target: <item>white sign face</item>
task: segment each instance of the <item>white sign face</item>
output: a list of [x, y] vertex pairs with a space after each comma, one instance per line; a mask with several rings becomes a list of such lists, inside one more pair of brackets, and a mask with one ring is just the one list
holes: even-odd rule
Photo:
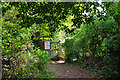
[[50, 48], [50, 41], [44, 41], [44, 48], [45, 50], [49, 50]]

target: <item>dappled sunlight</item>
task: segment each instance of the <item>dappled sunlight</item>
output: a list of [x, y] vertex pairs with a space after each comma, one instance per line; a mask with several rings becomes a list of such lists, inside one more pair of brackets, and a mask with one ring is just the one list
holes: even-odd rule
[[0, 72], [2, 72], [2, 77], [5, 78], [119, 78], [120, 72], [119, 64], [120, 60], [120, 30], [120, 1], [116, 0], [107, 0], [112, 2], [108, 2], [104, 3], [102, 0], [98, 0], [98, 2], [54, 2], [48, 3], [50, 2], [5, 2], [0, 5], [1, 10], [2, 8], [2, 15], [1, 13], [2, 18], [0, 19], [1, 23], [0, 30], [2, 31], [0, 34], [2, 36], [0, 42], [1, 40], [2, 57], [0, 56], [0, 66], [1, 64]]

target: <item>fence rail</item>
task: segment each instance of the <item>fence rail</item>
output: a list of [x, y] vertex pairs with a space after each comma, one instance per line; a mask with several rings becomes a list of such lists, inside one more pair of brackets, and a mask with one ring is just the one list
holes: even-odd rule
[[58, 54], [59, 52], [59, 41], [50, 41], [51, 45], [50, 44], [51, 48], [52, 49], [48, 50], [49, 54], [49, 56], [53, 57], [53, 56]]
[[55, 51], [60, 49], [50, 49], [50, 51]]

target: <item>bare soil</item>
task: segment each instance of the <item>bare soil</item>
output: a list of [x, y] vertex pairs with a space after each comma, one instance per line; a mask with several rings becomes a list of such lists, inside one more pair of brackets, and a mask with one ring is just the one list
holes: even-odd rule
[[50, 68], [50, 69], [54, 71], [53, 74], [58, 78], [94, 78], [94, 75], [90, 73], [85, 69], [80, 68], [80, 66], [75, 65], [68, 63], [59, 63], [55, 61], [52, 61], [52, 64], [49, 64]]

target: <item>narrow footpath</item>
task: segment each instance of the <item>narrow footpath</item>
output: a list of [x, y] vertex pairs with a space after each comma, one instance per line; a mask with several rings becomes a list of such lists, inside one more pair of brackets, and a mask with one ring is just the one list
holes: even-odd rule
[[49, 64], [50, 68], [50, 69], [54, 71], [53, 74], [58, 78], [94, 78], [94, 76], [86, 70], [81, 68], [80, 67], [80, 66], [75, 65], [68, 63], [62, 63], [58, 61], [52, 61], [52, 64]]

